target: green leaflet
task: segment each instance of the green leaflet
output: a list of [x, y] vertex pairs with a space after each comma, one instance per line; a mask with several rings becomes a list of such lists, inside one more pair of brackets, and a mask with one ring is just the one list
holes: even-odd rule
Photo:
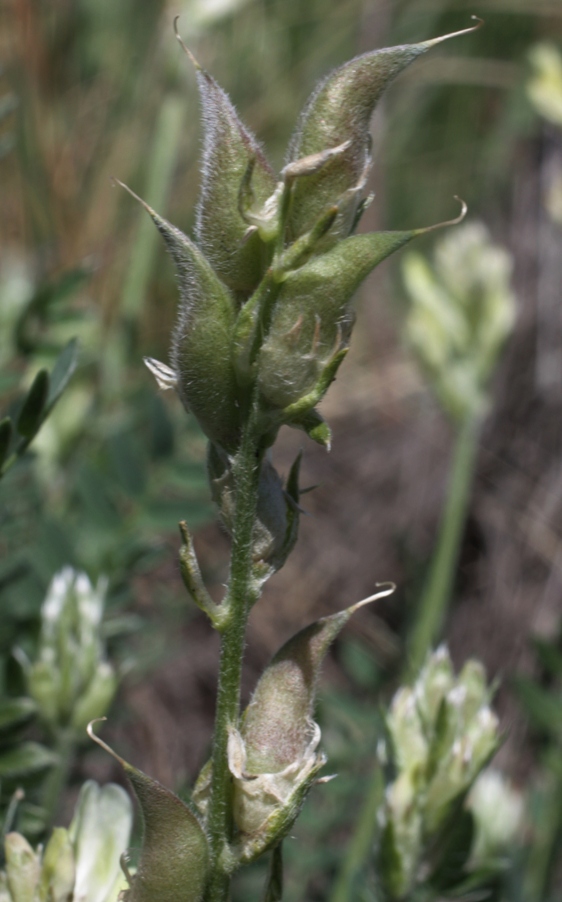
[[177, 270], [181, 299], [179, 315], [173, 338], [171, 353], [172, 363], [177, 376], [177, 389], [183, 404], [194, 414], [206, 435], [212, 440], [228, 450], [236, 448], [239, 431], [238, 408], [235, 393], [236, 384], [231, 361], [231, 338], [235, 315], [235, 305], [230, 293], [217, 277], [212, 268], [195, 244], [178, 229], [161, 217], [128, 188], [119, 182], [148, 212], [163, 238]]
[[208, 846], [205, 834], [197, 818], [181, 800], [159, 783], [126, 762], [94, 734], [91, 723], [87, 729], [90, 737], [116, 759], [124, 768], [140, 807], [143, 821], [143, 841], [137, 871], [131, 879], [131, 885], [125, 894], [123, 902], [198, 902], [202, 899], [208, 874]]
[[344, 205], [336, 224], [328, 235], [332, 242], [349, 234], [360, 199], [359, 191], [369, 166], [369, 126], [372, 114], [383, 92], [393, 79], [421, 54], [448, 38], [474, 30], [477, 25], [462, 31], [419, 43], [375, 50], [359, 56], [336, 69], [319, 84], [307, 102], [289, 146], [288, 161], [293, 162], [300, 158], [336, 147], [346, 141], [352, 142], [345, 153], [337, 156], [316, 174], [298, 180], [294, 186], [289, 229], [292, 236], [296, 237], [308, 230], [327, 204], [337, 202], [338, 198], [347, 192], [351, 192], [348, 203]]
[[259, 354], [258, 363], [259, 383], [264, 398], [273, 406], [284, 408], [294, 403], [312, 390], [331, 360], [348, 342], [353, 320], [350, 302], [354, 293], [368, 273], [393, 252], [420, 234], [421, 229], [402, 232], [381, 232], [349, 237], [328, 251], [288, 274], [283, 282], [275, 306], [270, 330]]
[[247, 237], [248, 225], [240, 210], [242, 184], [250, 175], [248, 191], [256, 205], [261, 207], [276, 188], [276, 179], [257, 140], [241, 122], [227, 94], [206, 71], [199, 66], [180, 40], [195, 66], [201, 101], [204, 135], [201, 195], [197, 209], [196, 232], [197, 243], [221, 279], [231, 290], [246, 299], [257, 286], [271, 258], [271, 249], [266, 246], [255, 230]]

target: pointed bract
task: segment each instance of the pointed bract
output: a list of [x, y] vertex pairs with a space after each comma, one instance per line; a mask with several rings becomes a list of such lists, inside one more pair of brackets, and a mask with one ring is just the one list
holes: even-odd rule
[[202, 899], [208, 874], [208, 845], [206, 836], [196, 816], [179, 798], [155, 780], [130, 765], [94, 734], [91, 723], [87, 729], [91, 738], [118, 760], [124, 769], [139, 804], [143, 822], [143, 843], [137, 869], [129, 889], [125, 891], [124, 902], [184, 902], [189, 892], [189, 902], [198, 902]]

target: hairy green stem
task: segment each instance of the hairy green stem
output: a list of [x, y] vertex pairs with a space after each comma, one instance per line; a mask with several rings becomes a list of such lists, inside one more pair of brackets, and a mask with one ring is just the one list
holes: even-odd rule
[[356, 881], [368, 856], [372, 853], [373, 840], [376, 830], [378, 809], [383, 798], [384, 786], [380, 768], [377, 764], [366, 791], [366, 795], [359, 819], [345, 853], [341, 867], [329, 898], [329, 902], [353, 902], [355, 897]]
[[415, 679], [429, 650], [438, 639], [442, 628], [453, 585], [468, 508], [480, 433], [481, 417], [467, 416], [459, 429], [454, 450], [446, 502], [440, 525], [436, 548], [417, 609], [417, 616], [411, 632], [408, 648], [407, 679]]
[[230, 882], [227, 863], [221, 858], [232, 833], [232, 784], [227, 755], [229, 728], [238, 727], [240, 703], [240, 685], [246, 626], [249, 612], [252, 576], [252, 540], [256, 514], [261, 455], [254, 426], [254, 405], [245, 426], [240, 447], [233, 464], [235, 487], [236, 511], [233, 533], [229, 584], [224, 604], [228, 607], [228, 619], [221, 632], [221, 649], [212, 761], [212, 779], [208, 826], [212, 861], [211, 874], [205, 902], [227, 902]]

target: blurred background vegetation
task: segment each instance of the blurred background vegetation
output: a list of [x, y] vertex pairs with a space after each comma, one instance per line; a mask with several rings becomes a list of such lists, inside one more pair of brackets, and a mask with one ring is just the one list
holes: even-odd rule
[[[316, 80], [342, 61], [373, 47], [416, 41], [469, 26], [471, 13], [485, 18], [485, 28], [437, 48], [405, 72], [386, 95], [373, 120], [375, 168], [370, 187], [376, 196], [364, 219], [364, 229], [419, 227], [455, 216], [457, 194], [512, 257], [517, 322], [494, 381], [489, 412], [483, 426], [445, 636], [457, 663], [474, 654], [502, 681], [497, 703], [507, 737], [498, 761], [512, 779], [533, 789], [534, 820], [529, 829], [536, 862], [525, 901], [554, 899], [562, 884], [556, 861], [562, 835], [562, 778], [558, 754], [562, 735], [562, 231], [556, 197], [562, 183], [562, 122], [537, 83], [545, 41], [562, 51], [562, 6], [558, 0], [283, 0], [120, 0], [7, 0], [0, 8], [0, 341], [2, 416], [17, 407], [40, 367], [50, 369], [71, 337], [79, 338], [79, 366], [32, 446], [0, 483], [0, 678], [5, 697], [23, 693], [22, 673], [11, 651], [17, 646], [32, 654], [39, 633], [39, 609], [52, 576], [66, 564], [108, 580], [105, 638], [125, 677], [111, 722], [112, 740], [131, 761], [170, 786], [188, 787], [206, 757], [212, 721], [216, 641], [183, 592], [177, 564], [177, 520], [188, 520], [212, 590], [220, 597], [228, 545], [215, 523], [205, 482], [204, 440], [175, 397], [161, 395], [141, 361], [145, 354], [165, 361], [178, 298], [173, 274], [152, 224], [110, 178], [115, 175], [183, 230], [190, 231], [198, 192], [201, 127], [194, 75], [173, 36], [173, 16], [192, 52], [227, 91], [278, 167], [296, 117]], [[378, 726], [377, 701], [403, 667], [403, 642], [434, 546], [455, 434], [420, 374], [403, 335], [409, 297], [397, 260], [379, 269], [362, 289], [352, 352], [322, 410], [334, 429], [333, 452], [305, 446], [304, 479], [319, 486], [307, 499], [301, 543], [253, 615], [246, 667], [247, 692], [272, 652], [303, 623], [369, 594], [377, 580], [393, 579], [401, 588], [389, 602], [360, 616], [327, 665], [320, 715], [332, 769], [342, 776], [314, 795], [297, 826], [299, 843], [287, 842], [287, 899], [326, 900], [370, 774]], [[119, 779], [109, 762], [87, 747], [73, 762], [72, 785], [87, 775]], [[276, 454], [285, 473], [303, 436], [286, 434]], [[239, 885], [240, 898], [257, 898], [262, 875], [249, 873]], [[417, 249], [430, 256], [436, 237], [422, 238]], [[556, 93], [556, 62], [548, 71]]]

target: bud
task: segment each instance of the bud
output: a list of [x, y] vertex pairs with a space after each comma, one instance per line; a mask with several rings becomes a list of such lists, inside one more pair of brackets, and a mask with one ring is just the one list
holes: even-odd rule
[[7, 883], [13, 902], [35, 902], [35, 893], [40, 873], [40, 856], [35, 853], [25, 838], [18, 833], [9, 833], [5, 838], [6, 869]]
[[516, 790], [501, 772], [490, 768], [483, 771], [475, 782], [470, 792], [467, 804], [476, 822], [476, 835], [470, 858], [470, 868], [483, 867], [508, 855], [517, 839], [521, 839], [524, 815], [524, 801], [522, 793]]
[[29, 693], [37, 704], [41, 718], [53, 729], [57, 730], [70, 726], [79, 734], [86, 728], [88, 714], [103, 715], [107, 710], [117, 689], [117, 676], [105, 657], [105, 651], [101, 637], [101, 626], [105, 601], [106, 583], [100, 580], [94, 588], [86, 575], [67, 567], [56, 574], [51, 583], [41, 610], [41, 627], [36, 662], [24, 663]]
[[432, 266], [419, 254], [410, 251], [403, 263], [405, 284], [411, 299], [411, 307], [406, 327], [407, 337], [418, 358], [432, 388], [446, 411], [457, 421], [481, 413], [487, 405], [488, 384], [502, 347], [513, 326], [515, 311], [515, 299], [509, 285], [513, 262], [508, 252], [492, 244], [488, 231], [482, 223], [469, 223], [443, 238], [437, 245]]
[[208, 874], [208, 850], [207, 839], [197, 817], [180, 799], [159, 783], [126, 762], [94, 734], [91, 723], [88, 728], [89, 736], [121, 764], [129, 780], [141, 811], [143, 823], [143, 836], [141, 852], [136, 873], [131, 879], [130, 888], [125, 891], [122, 897], [124, 902], [184, 902], [187, 886], [190, 902], [201, 902]]
[[120, 857], [127, 850], [132, 824], [132, 810], [129, 798], [122, 788], [112, 783], [100, 788], [94, 781], [88, 781], [82, 786], [73, 819], [69, 828], [69, 835], [74, 848], [76, 864], [76, 874], [73, 899], [89, 902], [110, 902], [117, 899], [118, 892], [125, 889], [127, 884], [120, 867]]
[[[76, 875], [76, 866], [73, 845], [67, 830], [62, 828], [55, 828], [47, 845], [43, 855], [39, 887], [39, 898], [48, 902], [66, 902], [70, 899], [81, 898], [74, 892]], [[129, 837], [128, 833], [121, 851], [125, 848]], [[104, 896], [102, 902], [110, 902]], [[106, 863], [100, 862], [101, 865]]]
[[554, 43], [542, 42], [532, 46], [528, 54], [533, 72], [527, 83], [527, 94], [538, 113], [555, 125], [562, 126], [562, 55], [559, 49]]

